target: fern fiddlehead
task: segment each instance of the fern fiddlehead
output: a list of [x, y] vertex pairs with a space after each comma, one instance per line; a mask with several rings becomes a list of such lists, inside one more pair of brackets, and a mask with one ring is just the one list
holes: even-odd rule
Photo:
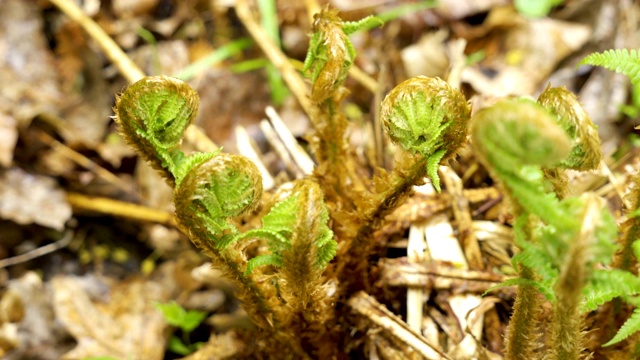
[[[542, 180], [542, 174], [539, 167], [558, 163], [569, 153], [570, 143], [566, 134], [554, 123], [554, 119], [542, 108], [533, 102], [520, 100], [504, 100], [475, 114], [471, 121], [471, 131], [472, 141], [479, 160], [484, 163], [494, 178], [502, 183], [504, 190], [511, 200], [514, 213], [518, 216], [516, 232], [522, 240], [521, 247], [526, 248], [532, 232], [533, 223], [526, 213], [543, 214], [545, 219], [553, 219], [562, 215], [557, 210], [557, 199], [546, 194]], [[506, 356], [515, 359], [527, 359], [532, 357], [537, 346], [537, 312], [540, 304], [535, 283], [539, 276], [530, 266], [518, 266], [520, 280], [513, 313], [508, 330], [506, 346]], [[526, 257], [524, 250], [520, 256]]]
[[[570, 143], [565, 133], [554, 123], [554, 119], [540, 106], [530, 101], [504, 100], [475, 114], [471, 121], [471, 131], [472, 141], [479, 160], [484, 163], [494, 178], [501, 182], [505, 191], [510, 197], [514, 213], [518, 215], [515, 229], [519, 245], [524, 249], [531, 248], [530, 252], [523, 251], [519, 254], [520, 258], [528, 259], [531, 252], [538, 249], [529, 243], [535, 222], [527, 213], [544, 214], [545, 219], [553, 219], [561, 215], [557, 210], [557, 199], [545, 194], [540, 166], [558, 163], [569, 153]], [[537, 316], [540, 305], [537, 286], [538, 274], [529, 266], [521, 265], [516, 267], [520, 275], [514, 310], [508, 328], [505, 354], [508, 358], [525, 360], [532, 357], [537, 346], [538, 321]]]
[[571, 150], [569, 155], [558, 164], [551, 167], [544, 167], [543, 171], [546, 179], [550, 182], [559, 198], [563, 199], [570, 194], [567, 175], [564, 169], [569, 169], [582, 171], [595, 170], [599, 165], [601, 158], [601, 152], [600, 139], [598, 135], [597, 127], [583, 108], [575, 95], [563, 87], [553, 89], [549, 85], [536, 101], [549, 112], [568, 136], [571, 142]]
[[[212, 263], [240, 285], [239, 297], [253, 306], [248, 311], [254, 321], [262, 327], [269, 327], [274, 321], [267, 297], [263, 294], [263, 290], [251, 279], [243, 276], [245, 263], [239, 251], [228, 248], [238, 232], [228, 219], [252, 208], [259, 201], [262, 190], [261, 177], [254, 164], [242, 157], [218, 152], [206, 153], [197, 153], [187, 156], [179, 148], [184, 131], [194, 121], [199, 105], [197, 93], [182, 81], [165, 76], [146, 77], [130, 86], [116, 100], [115, 119], [124, 138], [149, 162], [163, 175], [169, 184], [175, 188], [174, 197], [178, 227], [188, 236], [192, 242], [212, 259]], [[231, 185], [229, 190], [224, 188]]]
[[[539, 216], [546, 222], [562, 225], [564, 219], [557, 206], [557, 200], [554, 195], [546, 193], [540, 169], [541, 166], [552, 166], [564, 160], [571, 150], [571, 144], [568, 137], [551, 116], [539, 105], [529, 100], [504, 100], [488, 108], [480, 110], [471, 120], [471, 134], [473, 143], [480, 161], [485, 164], [494, 177], [503, 184], [503, 188], [513, 201], [512, 205]], [[515, 209], [515, 213], [521, 213]]]
[[600, 139], [598, 135], [597, 128], [578, 100], [575, 94], [562, 87], [553, 88], [549, 87], [539, 96], [537, 102], [548, 111], [551, 115], [555, 116], [557, 122], [568, 136], [571, 142], [571, 150], [569, 155], [559, 163], [562, 168], [584, 171], [596, 169], [599, 165], [601, 158]]
[[[321, 275], [328, 262], [334, 257], [337, 245], [327, 224], [329, 217], [319, 186], [311, 180], [301, 181], [289, 196], [277, 203], [269, 214], [263, 217], [263, 227], [241, 233], [230, 219], [254, 210], [262, 197], [262, 178], [256, 166], [245, 157], [217, 152], [185, 155], [179, 149], [182, 132], [192, 123], [198, 108], [198, 95], [187, 85], [178, 80], [161, 76], [146, 78], [128, 88], [117, 100], [116, 119], [123, 134], [131, 144], [165, 176], [174, 189], [177, 225], [195, 245], [211, 258], [212, 263], [238, 284], [238, 296], [245, 304], [245, 310], [260, 328], [274, 332], [272, 338], [283, 343], [300, 358], [308, 358], [300, 342], [282, 330], [283, 326], [305, 327], [305, 320], [318, 326], [323, 317], [307, 318], [290, 316], [290, 307], [301, 311], [311, 303], [324, 304], [325, 294], [316, 290], [322, 285]], [[266, 276], [263, 272], [251, 275], [252, 270], [265, 265], [281, 266], [276, 275], [284, 280], [282, 288], [288, 288], [285, 304], [272, 294], [276, 291], [274, 282], [255, 281]], [[272, 253], [259, 256], [247, 262], [244, 247], [239, 240], [266, 239]]]
[[239, 216], [255, 209], [262, 195], [262, 178], [255, 164], [243, 156], [222, 153], [214, 157], [198, 164], [191, 169], [182, 182], [176, 189], [175, 195], [176, 215], [181, 224], [186, 228], [208, 234], [216, 249], [223, 249], [236, 239], [238, 231], [232, 224], [228, 222], [228, 218]]
[[318, 184], [310, 179], [297, 181], [291, 191], [280, 201], [262, 218], [263, 226], [259, 229], [251, 230], [241, 235], [240, 238], [261, 238], [266, 240], [271, 253], [258, 256], [250, 260], [247, 267], [247, 273], [257, 267], [271, 265], [280, 267], [279, 273], [282, 277], [283, 281], [281, 286], [287, 289], [283, 292], [283, 296], [289, 305], [300, 311], [307, 307], [320, 281], [323, 270], [336, 253], [337, 244], [333, 237], [333, 233], [327, 225], [329, 214], [323, 199], [323, 194]]
[[450, 87], [443, 79], [418, 76], [403, 82], [394, 88], [383, 100], [381, 108], [381, 123], [392, 141], [411, 153], [420, 154], [427, 159], [427, 172], [432, 181], [435, 188], [440, 192], [440, 183], [437, 171], [440, 163], [456, 155], [457, 150], [466, 142], [467, 128], [471, 110], [463, 94], [459, 91]]
[[182, 137], [187, 127], [193, 123], [197, 114], [199, 105], [199, 98], [196, 92], [184, 82], [167, 76], [154, 76], [144, 78], [128, 87], [122, 95], [116, 98], [115, 113], [114, 119], [119, 126], [120, 132], [130, 145], [136, 148], [141, 155], [172, 184], [176, 184], [174, 173], [177, 168], [177, 164], [184, 156], [179, 149]]
[[348, 36], [359, 29], [373, 25], [379, 25], [383, 22], [371, 15], [357, 22], [344, 22], [338, 15], [338, 10], [325, 6], [320, 13], [314, 15], [313, 30], [307, 54], [303, 66], [303, 72], [308, 73], [312, 83], [311, 100], [319, 104], [333, 96], [346, 79], [349, 70], [356, 56], [356, 52]]

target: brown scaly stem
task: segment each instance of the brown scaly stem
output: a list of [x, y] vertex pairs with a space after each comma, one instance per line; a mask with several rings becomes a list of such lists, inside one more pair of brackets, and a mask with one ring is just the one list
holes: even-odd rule
[[[526, 360], [537, 359], [534, 355], [538, 342], [539, 335], [537, 333], [539, 316], [542, 303], [539, 292], [534, 286], [520, 285], [518, 288], [514, 305], [514, 310], [507, 331], [507, 339], [506, 344], [505, 359], [522, 360]], [[535, 273], [526, 267], [520, 266], [519, 277], [525, 279], [533, 280]]]
[[413, 186], [421, 183], [426, 175], [426, 159], [406, 153], [391, 175], [388, 175], [386, 179], [380, 179], [379, 184], [389, 183], [388, 187], [376, 196], [376, 199], [369, 208], [364, 210], [359, 220], [362, 225], [356, 231], [354, 237], [348, 241], [340, 250], [337, 256], [340, 260], [336, 271], [343, 289], [349, 293], [353, 293], [360, 290], [370, 290], [371, 280], [368, 273], [369, 268], [368, 259], [378, 244], [372, 243], [373, 233], [384, 224], [384, 217], [412, 192]]

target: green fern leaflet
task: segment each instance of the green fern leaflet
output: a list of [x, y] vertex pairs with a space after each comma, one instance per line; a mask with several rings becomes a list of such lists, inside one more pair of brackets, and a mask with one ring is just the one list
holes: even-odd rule
[[636, 86], [640, 84], [640, 56], [637, 50], [617, 49], [613, 50], [607, 50], [601, 53], [594, 53], [589, 55], [579, 62], [577, 66], [586, 65], [600, 66], [613, 71], [624, 74], [629, 77], [633, 85]]

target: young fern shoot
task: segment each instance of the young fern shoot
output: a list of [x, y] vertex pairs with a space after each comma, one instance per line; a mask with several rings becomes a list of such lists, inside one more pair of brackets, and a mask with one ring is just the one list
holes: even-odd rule
[[453, 88], [442, 79], [422, 76], [417, 76], [403, 82], [394, 88], [385, 98], [382, 103], [380, 117], [383, 126], [392, 141], [411, 153], [422, 155], [427, 161], [427, 172], [435, 188], [440, 192], [440, 182], [437, 171], [440, 163], [455, 156], [459, 148], [466, 142], [468, 122], [470, 117], [471, 109], [464, 96], [459, 90]]
[[565, 169], [569, 169], [583, 171], [594, 170], [598, 168], [602, 157], [600, 139], [598, 135], [597, 127], [583, 108], [575, 95], [564, 87], [552, 89], [549, 85], [536, 101], [545, 108], [555, 119], [557, 123], [569, 137], [571, 144], [571, 153], [557, 165], [544, 167], [543, 171], [545, 176], [553, 186], [556, 193], [561, 200], [570, 194]]
[[[121, 132], [131, 145], [163, 175], [174, 188], [177, 225], [226, 275], [238, 284], [238, 294], [248, 314], [259, 327], [271, 334], [271, 341], [279, 342], [298, 358], [307, 358], [302, 343], [286, 333], [287, 327], [304, 328], [311, 326], [320, 328], [326, 316], [301, 317], [300, 312], [311, 303], [320, 304], [328, 296], [321, 290], [323, 270], [335, 254], [337, 246], [327, 222], [329, 218], [322, 194], [317, 184], [310, 180], [301, 181], [294, 187], [294, 191], [275, 205], [270, 213], [263, 218], [263, 228], [241, 233], [230, 219], [250, 212], [255, 209], [262, 197], [262, 178], [256, 166], [245, 157], [217, 152], [186, 155], [179, 149], [183, 133], [195, 118], [199, 104], [196, 92], [182, 81], [164, 76], [146, 77], [132, 85], [117, 99], [115, 119]], [[285, 303], [275, 296], [277, 286], [271, 281], [256, 281], [252, 273], [258, 266], [275, 265], [279, 278], [284, 279]], [[247, 262], [244, 250], [249, 240], [266, 239], [271, 253], [259, 256]], [[266, 275], [261, 272], [256, 278], [261, 279]], [[292, 317], [291, 308], [298, 313]], [[324, 309], [324, 315], [332, 313]]]
[[559, 166], [566, 169], [570, 169], [582, 171], [593, 170], [599, 166], [601, 159], [601, 144], [597, 127], [581, 105], [575, 94], [562, 87], [551, 88], [550, 86], [538, 97], [537, 102], [555, 117], [556, 121], [568, 136], [571, 142], [571, 150], [568, 156], [560, 162]]
[[313, 31], [311, 37], [308, 51], [303, 66], [303, 72], [308, 73], [312, 83], [311, 100], [317, 103], [321, 103], [335, 95], [346, 79], [350, 68], [356, 56], [356, 52], [348, 36], [357, 30], [383, 24], [381, 20], [373, 16], [369, 16], [356, 22], [344, 22], [338, 15], [338, 10], [326, 7], [319, 13], [314, 15]]
[[[196, 92], [184, 82], [167, 76], [154, 76], [145, 78], [133, 84], [120, 96], [116, 97], [115, 114], [114, 120], [119, 126], [119, 132], [131, 146], [135, 148], [154, 169], [158, 170], [172, 186], [180, 182], [185, 173], [184, 164], [188, 163], [192, 166], [193, 158], [189, 162], [185, 162], [185, 156], [179, 149], [183, 135], [188, 126], [193, 123], [197, 114], [199, 105], [199, 98]], [[198, 156], [200, 160], [210, 157], [215, 156], [215, 152]]]
[[[240, 253], [236, 249], [225, 250], [225, 246], [233, 242], [238, 231], [227, 220], [255, 206], [261, 197], [262, 189], [261, 176], [254, 164], [244, 157], [215, 153], [197, 153], [187, 156], [180, 150], [183, 133], [196, 117], [199, 104], [198, 94], [183, 81], [165, 76], [153, 76], [144, 78], [128, 87], [122, 95], [117, 98], [114, 118], [122, 135], [153, 167], [157, 169], [175, 190], [174, 197], [178, 227], [228, 276], [237, 282], [240, 288], [239, 297], [253, 306], [248, 312], [256, 323], [262, 326], [268, 326], [268, 316], [272, 312], [262, 289], [252, 280], [243, 276], [244, 264]], [[242, 194], [218, 191], [225, 184], [231, 184], [246, 191]]]
[[[551, 221], [561, 215], [557, 211], [557, 199], [545, 193], [540, 167], [556, 164], [566, 157], [570, 150], [570, 142], [567, 136], [554, 122], [553, 118], [540, 106], [530, 101], [516, 100], [504, 100], [488, 108], [480, 110], [471, 120], [471, 131], [472, 141], [478, 158], [489, 170], [493, 178], [500, 182], [505, 193], [508, 197], [517, 220], [514, 231], [520, 247], [524, 249], [528, 247], [534, 223], [527, 213], [543, 214], [546, 219]], [[519, 271], [518, 288], [514, 309], [507, 332], [506, 353], [507, 358], [524, 360], [532, 358], [538, 346], [538, 314], [540, 306], [537, 281], [539, 275], [530, 266], [516, 265], [514, 260], [514, 267]], [[519, 256], [527, 258], [527, 254], [523, 251]], [[504, 285], [515, 285], [513, 281]]]
[[[584, 345], [582, 326], [585, 302], [594, 304], [585, 294], [603, 301], [611, 299], [611, 287], [602, 283], [629, 281], [635, 289], [640, 281], [631, 279], [621, 271], [596, 269], [595, 264], [608, 264], [616, 250], [612, 240], [616, 237], [616, 222], [603, 200], [590, 193], [559, 201], [553, 193], [546, 193], [541, 167], [551, 167], [575, 161], [581, 166], [595, 163], [598, 155], [590, 155], [582, 146], [589, 146], [579, 141], [573, 142], [569, 136], [579, 132], [576, 128], [566, 132], [566, 127], [556, 123], [557, 116], [542, 109], [540, 105], [527, 100], [505, 100], [477, 113], [472, 120], [472, 139], [481, 160], [508, 193], [518, 216], [515, 226], [516, 241], [522, 251], [513, 258], [514, 266], [520, 270], [520, 278], [505, 283], [519, 286], [508, 336], [506, 357], [523, 359], [534, 355], [537, 344], [537, 330], [531, 326], [536, 323], [536, 292], [541, 291], [553, 305], [554, 312], [551, 322], [548, 326], [546, 359], [579, 359]], [[557, 112], [563, 105], [550, 105]]]

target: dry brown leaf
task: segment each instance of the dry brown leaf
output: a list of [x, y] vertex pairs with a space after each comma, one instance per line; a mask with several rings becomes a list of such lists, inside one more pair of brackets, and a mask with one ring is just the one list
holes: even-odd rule
[[404, 68], [408, 77], [412, 77], [422, 75], [433, 77], [438, 76], [444, 78], [449, 65], [449, 60], [446, 53], [445, 41], [448, 35], [446, 31], [441, 30], [434, 32], [428, 33], [422, 36], [419, 41], [403, 49], [401, 52]]
[[243, 350], [244, 344], [241, 340], [240, 341], [232, 330], [223, 334], [217, 335], [212, 335], [207, 343], [202, 346], [199, 350], [182, 359], [184, 360], [212, 360], [225, 359], [229, 358]]
[[151, 12], [158, 4], [160, 0], [114, 0], [112, 3], [112, 7], [115, 14], [119, 17], [128, 17], [145, 14]]
[[509, 4], [509, 0], [440, 0], [438, 3], [437, 12], [442, 15], [450, 19], [459, 19], [486, 11], [492, 8]]
[[58, 360], [68, 345], [65, 340], [67, 336], [59, 324], [54, 318], [49, 289], [35, 272], [28, 272], [18, 279], [11, 280], [8, 287], [8, 292], [14, 293], [17, 298], [13, 300], [22, 302], [24, 316], [18, 323], [8, 323], [9, 326], [2, 329], [2, 336], [10, 335], [12, 325], [17, 325], [17, 347], [1, 359], [8, 360], [35, 359], [42, 360]]
[[72, 210], [66, 199], [65, 194], [53, 179], [38, 175], [32, 175], [18, 168], [12, 168], [0, 174], [0, 217], [14, 221], [19, 224], [29, 224], [34, 223], [59, 230], [63, 229], [66, 221], [72, 216]]
[[9, 167], [11, 164], [13, 157], [14, 149], [18, 139], [17, 120], [12, 116], [0, 111], [0, 166]]
[[157, 44], [141, 46], [132, 53], [132, 60], [137, 64], [148, 74], [174, 74], [179, 72], [189, 64], [189, 50], [184, 40], [177, 40], [175, 41], [164, 41]]
[[153, 306], [153, 302], [167, 302], [169, 292], [161, 284], [149, 281], [137, 280], [122, 283], [112, 287], [107, 294], [98, 301], [92, 300], [87, 291], [83, 288], [82, 279], [70, 276], [63, 276], [52, 279], [54, 308], [58, 319], [79, 343], [72, 351], [64, 355], [63, 359], [81, 359], [93, 356], [111, 356], [116, 358], [149, 360], [162, 359], [164, 355], [165, 341], [163, 333], [167, 325], [160, 312]]
[[56, 71], [53, 66], [51, 54], [47, 46], [47, 41], [44, 36], [43, 26], [37, 3], [33, 2], [17, 0], [0, 0], [0, 66], [0, 96], [0, 113], [11, 114], [18, 121], [20, 125], [24, 125], [40, 112], [51, 110], [53, 104], [59, 99], [59, 93], [57, 85]]
[[17, 139], [17, 128], [28, 124], [35, 115], [44, 111], [51, 111], [59, 96], [56, 73], [44, 34], [42, 21], [36, 2], [16, 0], [0, 0], [0, 68], [0, 102], [0, 165], [7, 167], [11, 164], [14, 149]]
[[[489, 50], [487, 58], [481, 63], [485, 70], [490, 69], [496, 74], [488, 75], [476, 66], [464, 69], [462, 76], [462, 80], [469, 83], [480, 94], [500, 97], [512, 95], [532, 95], [541, 87], [560, 61], [583, 46], [588, 40], [592, 30], [585, 25], [557, 20], [549, 18], [531, 19], [524, 19], [512, 9], [501, 8], [493, 10], [482, 28], [486, 34], [494, 34], [488, 38], [480, 38], [479, 41], [485, 43], [483, 47]], [[470, 44], [471, 48], [476, 48], [478, 44]]]

